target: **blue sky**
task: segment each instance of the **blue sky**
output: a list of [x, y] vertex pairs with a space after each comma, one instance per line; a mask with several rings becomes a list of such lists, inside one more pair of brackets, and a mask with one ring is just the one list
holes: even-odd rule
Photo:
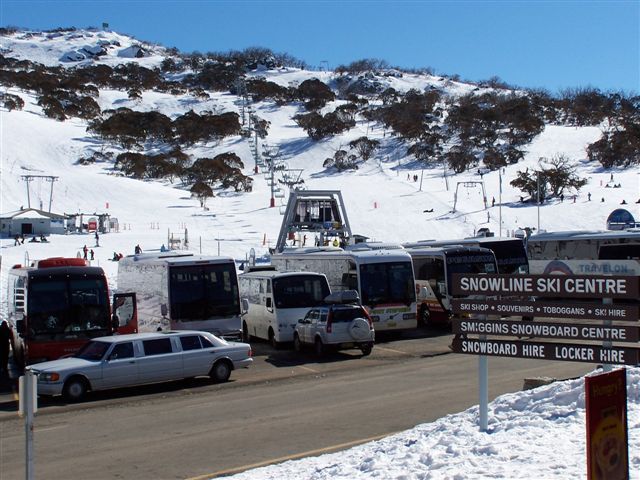
[[409, 68], [431, 67], [437, 72], [477, 81], [496, 76], [513, 85], [558, 91], [563, 88], [592, 86], [604, 90], [640, 92], [640, 0], [601, 0], [407, 1], [370, 0], [352, 1], [308, 0], [286, 1], [141, 0], [123, 1], [33, 1], [0, 0], [0, 25], [39, 29], [98, 26], [107, 21], [111, 29], [186, 52], [226, 51], [261, 45], [277, 52], [286, 52], [316, 67], [325, 60], [330, 68], [364, 58], [384, 58], [389, 64]]

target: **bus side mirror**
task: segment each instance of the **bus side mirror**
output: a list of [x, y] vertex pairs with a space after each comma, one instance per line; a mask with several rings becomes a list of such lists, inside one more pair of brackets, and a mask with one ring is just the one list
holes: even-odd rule
[[23, 336], [25, 332], [25, 323], [24, 319], [20, 319], [16, 321], [16, 327], [17, 333], [21, 336]]
[[164, 303], [160, 305], [161, 311], [161, 313], [162, 317], [166, 317], [168, 314], [168, 308], [166, 304]]
[[241, 303], [241, 307], [242, 311], [241, 312], [242, 314], [246, 314], [248, 312], [249, 308], [249, 304], [248, 299], [244, 298], [242, 298]]
[[267, 297], [266, 300], [266, 308], [272, 308], [272, 301], [271, 297]]

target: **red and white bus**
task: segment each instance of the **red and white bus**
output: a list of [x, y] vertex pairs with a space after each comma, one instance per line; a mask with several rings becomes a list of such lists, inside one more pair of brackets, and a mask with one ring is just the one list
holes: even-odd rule
[[102, 268], [90, 266], [85, 259], [56, 257], [34, 262], [29, 266], [16, 265], [8, 273], [8, 319], [13, 335], [12, 345], [16, 364], [21, 367], [26, 365], [55, 359], [76, 352], [88, 339], [117, 333], [137, 333], [136, 293], [115, 294], [113, 298], [113, 317], [106, 275]]

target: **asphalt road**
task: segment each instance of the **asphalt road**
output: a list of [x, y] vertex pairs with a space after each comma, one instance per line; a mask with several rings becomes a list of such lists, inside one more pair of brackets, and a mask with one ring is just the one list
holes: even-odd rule
[[[291, 457], [333, 451], [409, 428], [465, 409], [478, 403], [477, 357], [450, 353], [450, 336], [423, 332], [399, 341], [390, 340], [377, 344], [371, 356], [362, 358], [356, 350], [335, 354], [320, 360], [310, 353], [301, 356], [289, 351], [275, 351], [263, 344], [255, 344], [255, 363], [250, 369], [232, 372], [231, 382], [218, 386], [205, 379], [97, 393], [81, 404], [67, 405], [61, 400], [41, 401], [35, 420], [35, 478], [96, 479], [168, 479], [207, 478]], [[489, 358], [490, 399], [500, 394], [521, 389], [525, 378], [543, 376], [570, 378], [589, 372], [594, 365], [534, 360]], [[17, 417], [13, 392], [0, 392], [0, 478], [23, 478], [25, 469], [24, 422]]]

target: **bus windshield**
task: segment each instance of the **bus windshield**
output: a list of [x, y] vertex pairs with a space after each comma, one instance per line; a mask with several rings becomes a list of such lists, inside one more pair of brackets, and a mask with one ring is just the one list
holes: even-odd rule
[[273, 279], [273, 290], [275, 305], [278, 308], [291, 308], [314, 307], [322, 304], [325, 297], [331, 294], [325, 276], [298, 275]]
[[452, 274], [460, 273], [469, 274], [492, 274], [496, 273], [496, 264], [494, 254], [470, 254], [466, 253], [451, 253], [446, 255], [446, 260], [448, 275], [448, 283], [447, 287], [451, 292], [451, 282]]
[[27, 307], [28, 333], [29, 337], [34, 340], [56, 340], [68, 338], [87, 338], [106, 335], [111, 331], [109, 303], [107, 285], [104, 278], [76, 277], [66, 275], [62, 278], [33, 278], [30, 284], [29, 299]]
[[480, 246], [491, 249], [494, 253], [498, 267], [499, 273], [504, 274], [510, 274], [519, 273], [524, 274], [528, 273], [528, 260], [524, 243], [519, 239], [515, 239], [510, 241], [505, 240], [493, 242], [482, 242]]
[[408, 305], [415, 301], [415, 293], [412, 266], [411, 261], [405, 262], [373, 263], [360, 265], [359, 271], [360, 275], [361, 298], [363, 304], [371, 307], [382, 304], [396, 304], [400, 303]]
[[173, 320], [182, 321], [194, 321], [240, 314], [240, 307], [235, 267], [232, 262], [212, 264], [181, 266], [173, 266], [170, 270], [170, 290], [171, 316]]

